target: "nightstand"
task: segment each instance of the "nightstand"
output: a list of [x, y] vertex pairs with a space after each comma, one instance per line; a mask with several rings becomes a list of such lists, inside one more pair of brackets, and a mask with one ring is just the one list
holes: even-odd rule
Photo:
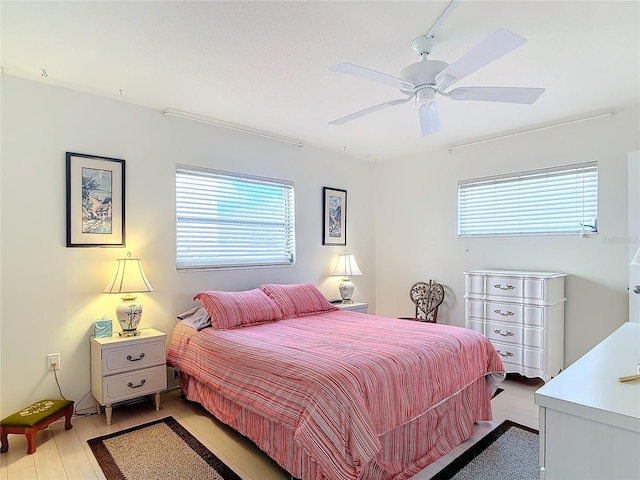
[[107, 426], [111, 424], [112, 409], [113, 404], [152, 394], [155, 395], [155, 402], [156, 412], [160, 407], [160, 393], [167, 388], [166, 369], [166, 334], [153, 329], [142, 329], [139, 336], [121, 337], [117, 333], [110, 337], [99, 338], [91, 337], [91, 393], [99, 404], [98, 409], [105, 407], [106, 421]]
[[355, 312], [363, 313], [367, 314], [368, 305], [367, 303], [359, 302], [354, 302], [352, 303], [335, 303], [334, 306], [338, 307], [338, 308]]

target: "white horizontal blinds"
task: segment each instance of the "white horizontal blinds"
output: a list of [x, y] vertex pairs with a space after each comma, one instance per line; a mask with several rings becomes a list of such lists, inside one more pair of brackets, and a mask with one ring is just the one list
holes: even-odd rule
[[177, 263], [178, 269], [278, 265], [290, 265], [294, 264], [295, 240], [294, 187], [292, 182], [281, 180], [269, 179], [184, 166], [176, 166], [176, 201]]
[[463, 181], [459, 182], [458, 193], [458, 236], [481, 236], [537, 234], [565, 234], [597, 231], [598, 189], [598, 168], [596, 162], [587, 163], [495, 177]]

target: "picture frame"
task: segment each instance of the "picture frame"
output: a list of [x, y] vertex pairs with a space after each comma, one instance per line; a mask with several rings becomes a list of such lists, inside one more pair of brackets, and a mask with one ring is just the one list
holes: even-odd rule
[[323, 245], [346, 245], [347, 211], [347, 191], [345, 190], [327, 187], [323, 187]]
[[66, 220], [67, 224], [66, 247], [125, 247], [125, 160], [71, 152], [66, 152]]

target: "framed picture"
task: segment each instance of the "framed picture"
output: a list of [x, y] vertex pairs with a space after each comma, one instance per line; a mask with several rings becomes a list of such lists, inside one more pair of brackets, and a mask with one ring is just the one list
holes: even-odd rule
[[68, 152], [66, 152], [66, 204], [67, 234], [66, 247], [73, 247], [125, 246], [125, 160]]
[[346, 224], [347, 202], [347, 191], [323, 186], [323, 245], [346, 245]]

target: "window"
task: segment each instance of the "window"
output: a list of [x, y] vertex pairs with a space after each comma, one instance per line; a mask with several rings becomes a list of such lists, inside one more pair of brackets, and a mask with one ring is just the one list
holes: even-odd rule
[[295, 219], [293, 182], [257, 177], [180, 165], [176, 166], [176, 206], [177, 266], [178, 270], [190, 269], [287, 265], [295, 265]]
[[493, 177], [461, 181], [458, 187], [458, 236], [479, 236], [590, 233], [597, 232], [598, 188], [598, 167], [596, 162], [587, 163]]

